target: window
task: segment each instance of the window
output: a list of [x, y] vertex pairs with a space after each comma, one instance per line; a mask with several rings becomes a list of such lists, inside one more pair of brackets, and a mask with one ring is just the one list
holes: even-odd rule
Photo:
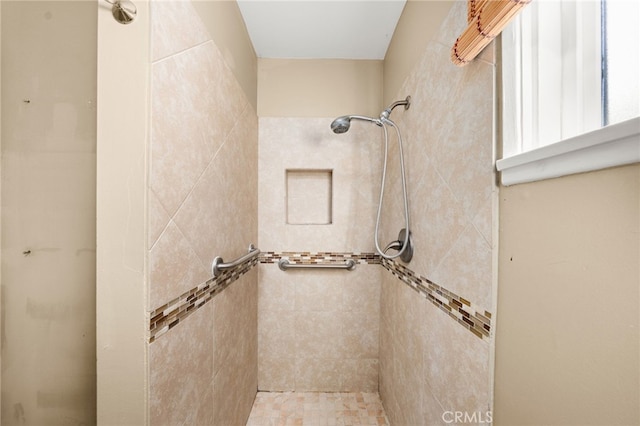
[[[640, 161], [640, 34], [640, 3], [636, 0], [534, 0], [502, 34], [503, 94], [503, 159], [498, 161], [497, 167], [502, 173], [503, 185], [523, 182]], [[578, 157], [591, 151], [592, 160]], [[605, 160], [593, 165], [592, 159]]]

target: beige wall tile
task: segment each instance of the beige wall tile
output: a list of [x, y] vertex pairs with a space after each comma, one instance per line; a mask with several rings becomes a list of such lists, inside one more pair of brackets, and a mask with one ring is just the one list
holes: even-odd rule
[[296, 371], [295, 367], [296, 359], [292, 356], [284, 358], [276, 357], [270, 357], [264, 354], [261, 346], [258, 361], [258, 390], [263, 391], [296, 391]]
[[443, 417], [444, 411], [486, 411], [490, 398], [489, 343], [479, 339], [451, 319], [448, 315], [436, 308], [424, 298], [416, 297], [415, 292], [390, 274], [383, 282], [383, 293], [390, 295], [390, 301], [402, 309], [383, 311], [381, 320], [380, 343], [380, 393], [391, 422], [399, 424], [423, 424], [424, 419], [430, 419], [428, 424], [445, 424]]
[[[274, 251], [373, 251], [373, 230], [378, 189], [371, 183], [380, 181], [378, 164], [382, 161], [380, 134], [375, 126], [355, 124], [350, 133], [336, 137], [328, 126], [334, 118], [260, 118], [259, 222], [260, 245]], [[377, 380], [377, 362], [379, 299], [379, 266], [359, 265], [355, 272], [335, 271], [280, 271], [276, 265], [260, 265], [260, 317], [268, 320], [270, 330], [262, 329], [260, 345], [260, 389], [287, 390], [321, 390], [336, 391], [364, 386], [368, 391]], [[330, 225], [286, 225], [286, 170], [332, 170], [332, 216]], [[292, 352], [280, 342], [289, 342], [293, 335], [295, 348]], [[286, 334], [292, 320], [293, 328]], [[280, 371], [279, 376], [269, 369]]]
[[357, 279], [350, 279], [345, 275], [340, 284], [342, 288], [342, 310], [347, 311], [360, 312], [364, 312], [368, 314], [371, 320], [375, 321], [379, 317], [380, 307], [380, 299], [381, 287], [380, 283], [381, 275], [385, 271], [378, 265], [369, 265], [363, 264], [358, 266]]
[[378, 392], [378, 371], [379, 367], [378, 363], [377, 354], [374, 358], [368, 359], [344, 359], [342, 366], [343, 370], [342, 375], [340, 390], [344, 392]]
[[156, 242], [169, 223], [171, 219], [160, 203], [153, 191], [149, 189], [148, 194], [148, 250], [150, 250]]
[[227, 137], [247, 105], [244, 94], [212, 42], [208, 42], [154, 64], [152, 68], [152, 136], [150, 185], [169, 214], [173, 215], [184, 200], [203, 171]]
[[[379, 301], [379, 283], [374, 280], [379, 277], [380, 267], [376, 265], [358, 265], [355, 272], [335, 271], [293, 271], [285, 273], [272, 265], [260, 265], [259, 370], [259, 389], [264, 390], [327, 390], [332, 391], [355, 390], [369, 390], [377, 388], [377, 376]], [[327, 361], [333, 370], [327, 370], [328, 377], [324, 377], [317, 360]], [[302, 371], [304, 365], [312, 366], [312, 370]], [[349, 294], [347, 299], [343, 296], [346, 290]]]
[[[372, 251], [372, 238], [377, 200], [377, 191], [371, 183], [379, 180], [378, 164], [380, 160], [382, 142], [378, 128], [367, 123], [356, 123], [348, 134], [334, 135], [329, 128], [332, 118], [260, 118], [259, 197], [260, 210], [259, 223], [261, 244], [270, 250], [281, 251], [301, 250], [310, 251]], [[332, 170], [332, 223], [328, 225], [286, 225], [286, 170]]]
[[295, 308], [295, 285], [291, 275], [285, 274], [275, 265], [259, 265], [259, 310], [261, 314], [265, 312], [276, 311], [293, 311]]
[[211, 39], [200, 18], [189, 0], [159, 0], [161, 1], [150, 1], [151, 25], [152, 38], [151, 45], [151, 56], [153, 62], [195, 46]]
[[[494, 311], [492, 296], [495, 280], [493, 268], [494, 250], [493, 232], [495, 199], [497, 191], [493, 169], [494, 123], [493, 104], [494, 70], [490, 54], [464, 68], [455, 67], [449, 59], [452, 42], [466, 26], [466, 1], [457, 1], [452, 7], [433, 39], [425, 44], [421, 56], [396, 94], [397, 99], [412, 95], [411, 109], [393, 114], [405, 136], [405, 149], [415, 258], [406, 267], [487, 310]], [[443, 409], [484, 412], [491, 403], [491, 340], [478, 338], [422, 296], [388, 273], [384, 271], [381, 304], [380, 337], [380, 393], [392, 424], [422, 424], [428, 418], [430, 424], [441, 424]], [[392, 212], [384, 218], [385, 238], [389, 238], [403, 218], [398, 212]], [[397, 157], [391, 157], [389, 164], [392, 175], [399, 176]], [[401, 202], [399, 194], [391, 194], [385, 209]], [[390, 150], [392, 156], [397, 156], [397, 150]]]
[[295, 363], [295, 383], [296, 391], [332, 391], [340, 388], [342, 379], [342, 371], [343, 359], [333, 358], [296, 358]]
[[[425, 166], [426, 172], [419, 185], [412, 185], [412, 196], [411, 210], [414, 218], [412, 228], [415, 257], [409, 266], [414, 271], [429, 278], [432, 272], [447, 254], [466, 226], [466, 221], [459, 202], [456, 196], [447, 185], [434, 167], [434, 163], [430, 162]], [[447, 283], [440, 282], [439, 284], [446, 287]]]
[[[433, 396], [433, 392], [423, 392], [422, 407], [422, 417], [424, 424], [439, 426], [443, 426], [451, 423], [451, 414], [444, 414], [447, 410], [443, 408], [436, 398]], [[482, 412], [486, 414], [486, 411]]]
[[439, 42], [445, 46], [452, 47], [456, 39], [468, 26], [467, 15], [467, 1], [456, 1], [445, 18], [442, 22], [439, 29], [434, 38]]
[[247, 398], [243, 398], [243, 394], [251, 394], [255, 397], [257, 386], [248, 388], [244, 371], [236, 366], [230, 366], [230, 368], [225, 368], [218, 371], [213, 380], [214, 384], [213, 403], [214, 415], [212, 424], [217, 425], [237, 425], [246, 424], [251, 408], [252, 401], [247, 405]]
[[254, 350], [256, 350], [258, 334], [257, 321], [257, 299], [255, 295], [257, 291], [255, 279], [256, 271], [252, 270], [238, 279], [213, 299], [214, 311], [214, 328], [213, 332], [215, 341], [215, 364], [214, 369], [216, 373], [219, 369], [224, 368], [233, 362], [247, 363], [247, 359], [255, 358]]
[[411, 365], [415, 365], [417, 370], [422, 370], [422, 355], [426, 348], [425, 336], [420, 333], [426, 325], [423, 320], [423, 310], [433, 308], [427, 300], [403, 283], [399, 281], [393, 284], [397, 287], [396, 303], [397, 309], [392, 325], [394, 344], [399, 350], [395, 355], [399, 357], [397, 361], [406, 369]]
[[159, 307], [210, 278], [210, 273], [205, 266], [201, 263], [182, 233], [174, 223], [170, 222], [158, 241], [149, 252], [150, 264], [150, 270], [149, 283], [150, 287], [149, 298], [149, 310]]
[[[495, 189], [492, 163], [493, 147], [493, 67], [485, 63], [474, 63], [464, 69], [455, 68], [449, 61], [449, 46], [433, 41], [427, 44], [422, 57], [398, 93], [397, 98], [412, 95], [411, 109], [397, 114], [397, 122], [405, 132], [407, 170], [415, 257], [408, 266], [411, 270], [464, 297], [487, 310], [493, 310], [492, 230]], [[392, 424], [430, 424], [443, 424], [442, 414], [446, 410], [485, 411], [491, 402], [489, 342], [481, 340], [396, 278], [385, 272], [382, 281], [380, 337], [380, 393]], [[457, 31], [451, 28], [466, 24], [457, 22], [466, 2], [457, 2], [436, 36], [436, 40], [448, 39]], [[403, 218], [385, 206], [385, 227], [395, 227]], [[391, 150], [391, 173], [399, 175], [397, 152]], [[402, 201], [398, 195], [391, 195], [396, 204]]]
[[326, 225], [332, 223], [332, 214], [333, 210], [332, 201], [332, 192], [333, 188], [332, 174], [332, 170], [286, 170], [286, 224], [307, 224]]
[[209, 398], [212, 394], [213, 360], [213, 336], [211, 332], [213, 324], [213, 310], [211, 304], [207, 304], [191, 315], [185, 323], [180, 323], [161, 338], [149, 345], [149, 384], [150, 394], [149, 398], [150, 424], [178, 424], [186, 421], [194, 425], [197, 418], [211, 419], [213, 413]]
[[251, 171], [252, 162], [243, 156], [244, 150], [241, 144], [243, 126], [236, 126], [228, 137], [226, 142], [219, 150], [216, 156], [206, 168], [175, 216], [175, 221], [185, 234], [203, 263], [209, 265], [217, 255], [228, 261], [233, 260], [246, 252], [250, 243], [256, 243], [256, 229], [250, 225], [257, 212], [255, 189], [250, 188], [256, 184], [255, 175]]
[[292, 271], [292, 273], [286, 272], [294, 282], [295, 290], [295, 310], [307, 312], [318, 311], [324, 312], [337, 311], [341, 310], [344, 284], [344, 280], [340, 276], [336, 276], [335, 271]]
[[213, 369], [214, 379], [213, 399], [214, 411], [214, 424], [244, 424], [248, 417], [257, 389], [258, 351], [257, 284], [257, 272], [254, 268], [228, 287], [213, 300], [214, 365]]
[[[492, 310], [492, 232], [495, 190], [492, 164], [493, 146], [493, 67], [487, 60], [461, 70], [449, 61], [449, 45], [439, 38], [453, 35], [449, 29], [427, 44], [395, 98], [414, 97], [409, 111], [396, 110], [392, 118], [398, 122], [404, 135], [413, 234], [416, 253], [410, 269], [435, 281], [488, 310]], [[440, 366], [428, 366], [423, 355], [429, 345], [441, 345], [444, 333], [429, 334], [436, 314], [455, 332], [456, 343], [470, 346], [459, 358], [477, 370], [463, 380], [447, 369], [443, 374], [450, 380], [459, 380], [477, 392], [477, 399], [451, 402], [466, 407], [489, 402], [489, 346], [390, 274], [376, 266], [359, 275], [341, 275], [333, 280], [320, 274], [305, 273], [280, 275], [274, 264], [261, 266], [260, 310], [270, 322], [276, 319], [270, 312], [295, 311], [295, 386], [318, 390], [337, 380], [334, 368], [344, 368], [340, 385], [348, 387], [357, 382], [353, 369], [371, 367], [379, 353], [380, 389], [398, 424], [419, 423], [428, 411], [430, 420], [441, 421], [441, 401], [452, 399], [448, 389], [432, 389], [424, 377], [440, 378]], [[372, 128], [355, 124], [347, 135], [334, 136], [327, 127], [333, 118], [308, 118], [264, 117], [260, 119], [259, 223], [260, 244], [272, 251], [373, 251], [373, 239], [382, 153], [382, 138]], [[332, 169], [334, 209], [331, 226], [286, 226], [286, 173], [287, 169]], [[401, 208], [398, 148], [392, 133], [389, 150], [388, 180], [380, 237], [383, 244], [396, 238], [403, 221]], [[461, 14], [465, 20], [456, 26], [466, 26], [466, 2], [456, 2], [446, 22], [454, 22]], [[271, 341], [284, 341], [282, 329], [272, 332], [265, 328], [261, 338], [267, 353]], [[343, 345], [339, 352], [345, 363], [341, 367], [332, 362], [338, 354], [330, 345]], [[317, 359], [326, 360], [325, 377], [319, 377]], [[333, 309], [334, 297], [341, 292], [341, 308]], [[455, 359], [452, 350], [447, 347], [442, 352]], [[373, 376], [364, 374], [362, 385]], [[348, 164], [335, 157], [338, 151]], [[366, 320], [379, 317], [373, 325]], [[288, 296], [295, 294], [293, 306]], [[380, 281], [388, 288], [379, 289]]]
[[450, 106], [443, 124], [443, 131], [450, 137], [439, 139], [436, 145], [434, 155], [439, 172], [451, 189], [458, 197], [465, 215], [470, 219], [477, 214], [477, 210], [490, 196], [493, 189], [493, 124], [494, 118], [493, 114], [494, 102], [493, 91], [494, 67], [488, 64], [476, 62], [460, 71], [462, 79], [455, 94], [449, 101]]
[[362, 311], [345, 311], [340, 317], [342, 324], [342, 343], [344, 346], [343, 350], [346, 356], [350, 358], [365, 359], [377, 359], [378, 355], [379, 333], [379, 319], [372, 316], [370, 312]]
[[490, 374], [490, 343], [476, 337], [451, 319], [442, 311], [435, 309], [428, 309], [427, 314], [429, 323], [433, 325], [428, 334], [431, 344], [427, 345], [424, 355], [424, 380], [430, 384], [434, 395], [446, 410], [472, 412], [476, 411], [485, 412], [491, 401]]
[[194, 1], [192, 5], [199, 15], [224, 58], [226, 63], [233, 72], [237, 80], [243, 88], [247, 98], [254, 110], [257, 110], [257, 58], [237, 2], [233, 1]]
[[[151, 241], [158, 239], [150, 250], [150, 291], [152, 308], [167, 302], [211, 277], [210, 265], [216, 255], [228, 262], [245, 253], [250, 243], [257, 243], [257, 220], [258, 126], [256, 113], [217, 47], [210, 39], [191, 3], [180, 1], [154, 2], [154, 62], [152, 66], [152, 118], [149, 220]], [[151, 376], [161, 374], [163, 365], [180, 364], [176, 374], [198, 381], [207, 381], [208, 388], [197, 395], [202, 412], [167, 414], [191, 424], [245, 424], [257, 389], [258, 305], [257, 268], [253, 268], [152, 344], [159, 348], [148, 366]], [[183, 358], [195, 357], [192, 353], [176, 357], [163, 346], [177, 338], [176, 331], [181, 328], [191, 335], [207, 335], [208, 371], [199, 371], [197, 365], [183, 364]], [[150, 393], [165, 392], [161, 403], [176, 401], [185, 404], [180, 382], [184, 378], [171, 375], [160, 385], [150, 384]], [[177, 35], [174, 39], [165, 38], [164, 30]], [[162, 424], [161, 412], [152, 424]], [[207, 322], [193, 320], [206, 314]], [[169, 403], [163, 410], [171, 410]]]
[[212, 121], [218, 109], [216, 105], [221, 84], [220, 77], [223, 73], [224, 66], [215, 52], [213, 43], [210, 42], [152, 65], [152, 109], [150, 185], [169, 215], [173, 216], [229, 132], [232, 123], [212, 125]]
[[315, 312], [295, 311], [295, 320], [296, 352], [297, 358], [312, 358], [316, 359], [325, 358], [340, 358], [344, 353], [344, 343], [343, 336], [341, 332], [342, 326], [341, 318], [337, 317], [333, 312]]
[[491, 299], [492, 267], [492, 249], [472, 224], [468, 224], [466, 228], [460, 235], [441, 262], [433, 271], [431, 276], [434, 282], [439, 283], [447, 282], [447, 289], [469, 300], [473, 300], [475, 305], [485, 310], [491, 310], [492, 303]]
[[294, 358], [296, 346], [295, 327], [296, 314], [292, 311], [270, 311], [261, 310], [258, 321], [258, 341], [260, 349], [260, 356], [268, 359], [277, 358]]

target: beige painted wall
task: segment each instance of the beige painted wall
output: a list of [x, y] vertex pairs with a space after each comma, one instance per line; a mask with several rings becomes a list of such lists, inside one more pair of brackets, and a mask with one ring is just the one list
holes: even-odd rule
[[329, 117], [352, 114], [378, 116], [382, 108], [382, 96], [383, 68], [382, 61], [372, 60], [312, 60], [290, 59], [258, 59], [258, 117]]
[[97, 423], [103, 425], [129, 424], [146, 425], [147, 399], [146, 390], [147, 374], [145, 338], [148, 326], [145, 316], [146, 204], [146, 171], [148, 143], [150, 40], [149, 1], [136, 1], [138, 16], [133, 24], [125, 26], [115, 22], [109, 7], [98, 7], [98, 52], [97, 157], [97, 391]]
[[94, 423], [96, 414], [95, 331], [95, 198], [96, 118], [95, 113], [96, 31], [95, 27], [96, 5], [91, 3], [3, 1], [2, 46], [3, 77], [2, 86], [3, 127], [2, 140], [2, 376], [2, 424], [57, 424], [63, 418], [69, 423]]
[[232, 71], [254, 109], [257, 109], [257, 59], [242, 17], [236, 1], [221, 0], [209, 1], [196, 0], [192, 2], [194, 8], [198, 11], [203, 22], [227, 64]]
[[387, 51], [384, 62], [384, 78], [383, 95], [384, 105], [388, 105], [395, 100], [394, 97], [422, 54], [427, 44], [433, 37], [452, 6], [455, 2], [451, 0], [430, 1], [418, 0], [409, 0], [406, 4]]
[[639, 331], [640, 247], [640, 164], [532, 183], [501, 188], [500, 261], [495, 387], [495, 425], [532, 424], [592, 424], [627, 425], [640, 423], [640, 335]]

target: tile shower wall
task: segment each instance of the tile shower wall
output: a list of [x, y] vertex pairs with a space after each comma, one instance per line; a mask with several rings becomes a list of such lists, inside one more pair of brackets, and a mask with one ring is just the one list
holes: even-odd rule
[[[155, 1], [151, 3], [152, 47], [152, 84], [151, 91], [152, 115], [149, 187], [148, 191], [149, 281], [148, 312], [153, 311], [211, 279], [210, 265], [215, 255], [230, 260], [245, 253], [250, 243], [257, 243], [257, 115], [189, 1]], [[149, 345], [150, 424], [244, 424], [248, 417], [257, 387], [257, 271], [254, 267], [163, 334], [154, 337]]]
[[[462, 69], [453, 66], [449, 58], [449, 48], [466, 25], [466, 2], [460, 0], [452, 8], [436, 37], [428, 43], [420, 59], [396, 95], [399, 99], [411, 94], [413, 103], [408, 111], [394, 110], [393, 117], [403, 131], [415, 256], [407, 268], [468, 302], [484, 319], [494, 311], [493, 297], [494, 231], [496, 191], [492, 164], [494, 140], [493, 127], [493, 94], [494, 78], [493, 45], [476, 61]], [[492, 337], [471, 331], [468, 322], [456, 319], [385, 270], [381, 293], [380, 354], [380, 392], [391, 424], [445, 424], [445, 411], [459, 411], [484, 414], [491, 408], [491, 369]], [[385, 217], [383, 242], [392, 239], [403, 219], [399, 213]], [[391, 185], [398, 185], [397, 144], [392, 143], [394, 157], [390, 161]], [[401, 203], [400, 191], [390, 189], [385, 211], [395, 211], [389, 207]]]
[[[328, 126], [334, 118], [262, 118], [260, 123], [259, 174], [260, 244], [264, 249], [278, 253], [323, 252], [322, 256], [330, 258], [342, 253], [373, 252], [372, 241], [381, 157], [379, 131], [375, 126], [354, 126], [348, 134], [334, 135]], [[282, 272], [275, 263], [262, 263], [259, 267], [259, 329], [258, 384], [260, 390], [285, 391], [376, 391], [378, 386], [378, 359], [380, 276], [383, 270], [379, 265], [360, 263], [354, 271], [302, 270]], [[331, 171], [330, 195], [317, 198], [331, 201], [331, 214], [327, 224], [287, 224], [288, 197], [296, 194], [287, 193], [287, 170], [295, 170], [299, 175], [309, 170], [312, 178], [319, 171]], [[314, 209], [326, 209], [322, 201], [312, 200], [296, 206], [296, 222], [305, 223], [305, 218], [318, 216]], [[302, 178], [291, 191], [304, 191]]]

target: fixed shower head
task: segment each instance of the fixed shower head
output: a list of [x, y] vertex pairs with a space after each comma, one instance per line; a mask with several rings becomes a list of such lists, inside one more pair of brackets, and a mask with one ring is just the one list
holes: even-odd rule
[[346, 116], [342, 116], [337, 118], [331, 123], [331, 128], [334, 133], [339, 134], [345, 133], [349, 130], [350, 126], [350, 117]]
[[339, 134], [345, 133], [349, 130], [351, 121], [353, 119], [371, 122], [379, 126], [382, 126], [382, 122], [378, 119], [373, 118], [365, 116], [353, 115], [348, 116], [342, 116], [335, 119], [331, 124], [331, 128], [334, 133]]

